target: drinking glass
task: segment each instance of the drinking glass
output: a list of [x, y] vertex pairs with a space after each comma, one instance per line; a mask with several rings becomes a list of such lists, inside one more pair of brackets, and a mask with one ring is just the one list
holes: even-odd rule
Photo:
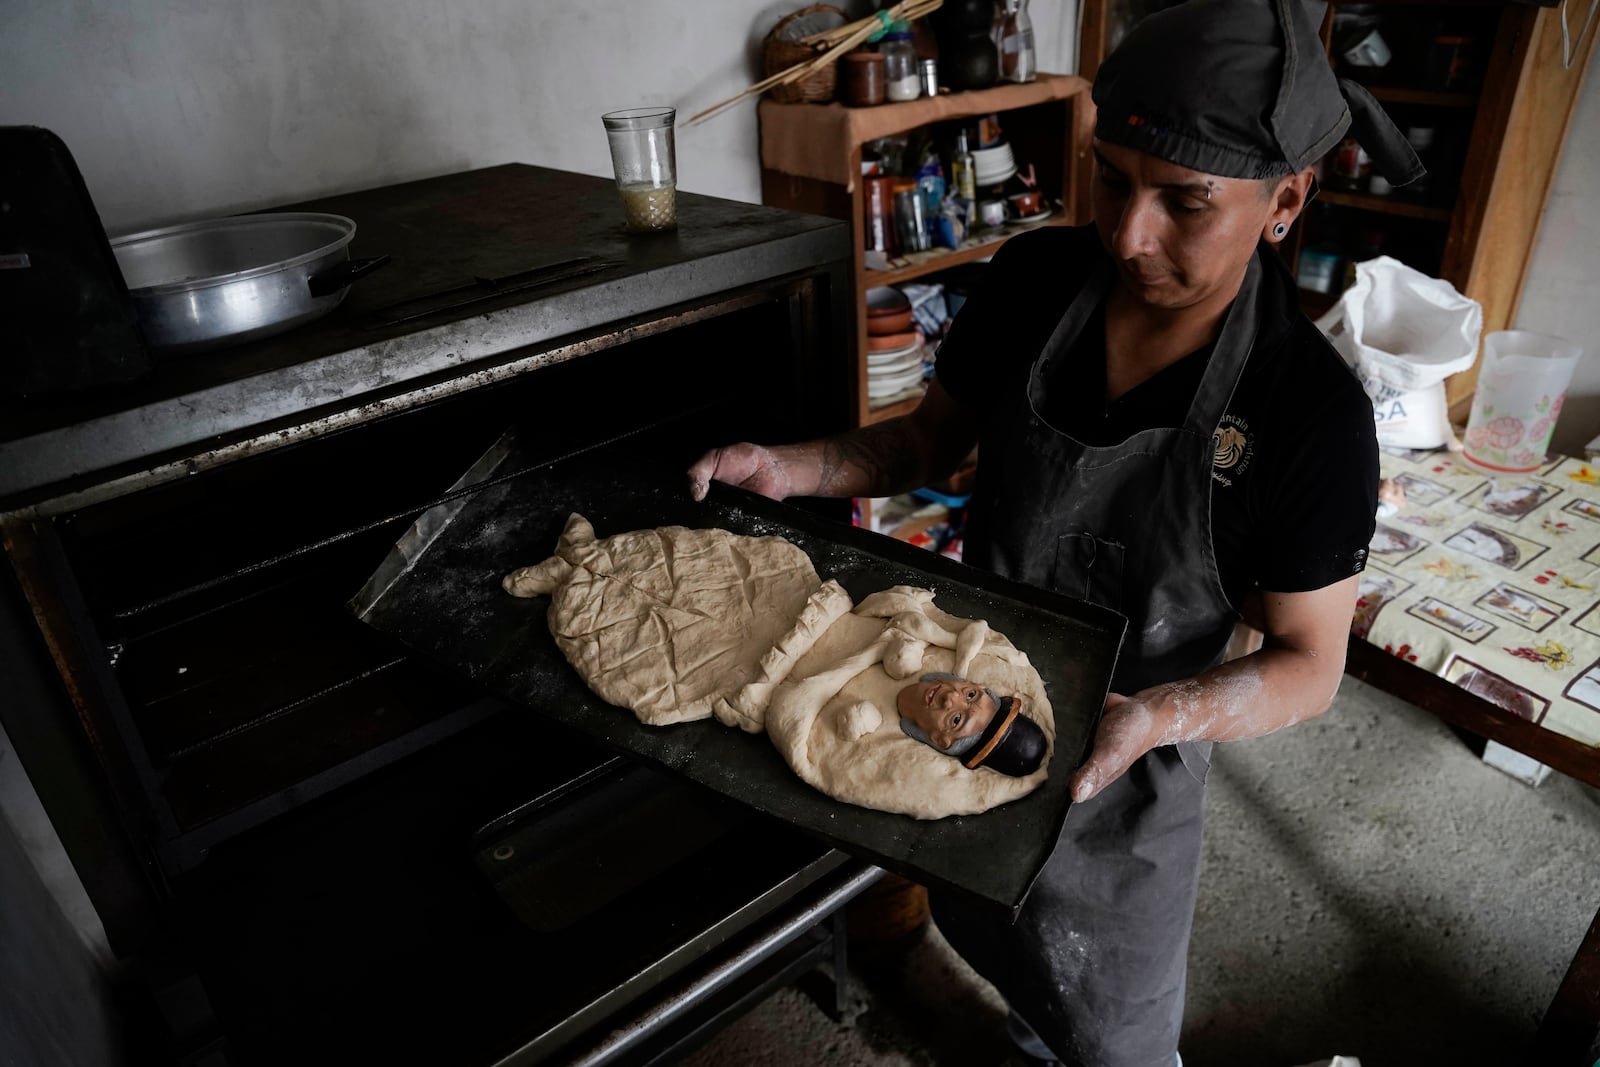
[[894, 197], [894, 210], [900, 247], [907, 251], [928, 250], [931, 246], [931, 237], [927, 230], [927, 220], [926, 211], [920, 191], [913, 188], [897, 190]]
[[648, 232], [672, 229], [676, 226], [675, 188], [676, 182], [674, 131], [675, 108], [662, 107], [632, 109], [608, 113], [602, 116], [608, 139], [615, 177], [628, 229], [635, 232]]
[[1492, 476], [1529, 473], [1541, 467], [1573, 373], [1583, 349], [1561, 338], [1531, 331], [1511, 330], [1488, 333], [1485, 338], [1482, 363], [1464, 440], [1464, 457], [1471, 466]]

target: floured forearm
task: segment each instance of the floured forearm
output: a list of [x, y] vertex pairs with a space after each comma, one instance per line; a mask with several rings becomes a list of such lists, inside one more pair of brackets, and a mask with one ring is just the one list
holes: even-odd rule
[[1263, 592], [1256, 600], [1266, 643], [1252, 653], [1224, 663], [1195, 678], [1152, 687], [1134, 696], [1133, 702], [1149, 710], [1157, 745], [1183, 741], [1227, 741], [1260, 736], [1320, 714], [1330, 707], [1342, 678], [1350, 623], [1359, 586], [1359, 576], [1353, 575], [1323, 589], [1294, 593]]
[[1259, 599], [1265, 644], [1255, 652], [1224, 663], [1193, 678], [1156, 685], [1129, 696], [1109, 694], [1090, 758], [1073, 774], [1072, 797], [1078, 803], [1092, 797], [1146, 753], [1159, 746], [1188, 741], [1229, 741], [1261, 736], [1320, 714], [1330, 707], [1342, 678], [1350, 625], [1359, 587], [1358, 573], [1319, 589], [1293, 593], [1263, 592]]
[[1344, 648], [1323, 656], [1312, 650], [1265, 647], [1251, 654], [1223, 664], [1195, 678], [1155, 686], [1134, 695], [1133, 699], [1149, 710], [1156, 746], [1186, 741], [1229, 741], [1261, 736], [1324, 713], [1331, 705], [1343, 674]]
[[818, 491], [823, 495], [838, 496], [846, 495], [887, 496], [917, 488], [932, 479], [925, 452], [909, 418], [904, 416], [824, 440]]
[[918, 488], [943, 473], [932, 470], [930, 450], [907, 415], [825, 439], [769, 449], [786, 468], [792, 471], [793, 495], [840, 497], [851, 496], [888, 496]]

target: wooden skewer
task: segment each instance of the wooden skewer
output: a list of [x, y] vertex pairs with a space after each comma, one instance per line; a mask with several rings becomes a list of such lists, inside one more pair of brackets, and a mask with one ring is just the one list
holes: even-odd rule
[[[898, 18], [908, 22], [924, 16], [942, 5], [943, 0], [908, 0], [884, 12], [893, 19]], [[876, 27], [881, 24], [876, 15], [867, 19], [826, 30], [800, 38], [797, 43], [808, 44], [826, 44], [847, 35], [863, 21]]]
[[[828, 45], [815, 58], [799, 62], [748, 87], [734, 96], [713, 105], [690, 117], [684, 125], [695, 125], [751, 95], [760, 93], [781, 84], [788, 84], [801, 79], [835, 61], [840, 54], [858, 47], [886, 23], [876, 15], [841, 27], [802, 39], [802, 43]], [[941, 7], [943, 0], [904, 0], [883, 12], [887, 20], [901, 19], [909, 21]]]

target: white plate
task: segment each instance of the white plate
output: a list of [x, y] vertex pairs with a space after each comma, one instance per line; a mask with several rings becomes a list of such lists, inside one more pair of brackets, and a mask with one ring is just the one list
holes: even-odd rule
[[923, 361], [919, 355], [912, 355], [903, 360], [890, 364], [872, 365], [868, 367], [868, 373], [877, 377], [891, 377], [909, 373], [922, 367]]
[[982, 187], [997, 185], [1009, 179], [1018, 173], [1018, 169], [1014, 164], [1006, 169], [989, 174], [984, 172], [976, 172], [975, 177], [975, 184]]
[[870, 353], [866, 361], [868, 366], [881, 366], [905, 362], [912, 359], [921, 359], [923, 355], [923, 346], [919, 344], [891, 352]]
[[915, 380], [923, 375], [923, 365], [919, 362], [913, 366], [898, 368], [892, 372], [870, 378], [871, 383], [880, 388], [890, 383], [902, 380]]
[[1016, 217], [1013, 221], [1019, 223], [1032, 223], [1041, 221], [1050, 217], [1053, 213], [1053, 209], [1048, 208], [1033, 215]]
[[896, 349], [881, 349], [876, 352], [867, 352], [867, 363], [875, 359], [879, 363], [886, 363], [922, 349], [922, 341], [918, 341], [917, 344], [907, 344]]
[[1009, 142], [1002, 142], [991, 147], [972, 149], [971, 153], [976, 165], [999, 163], [1010, 164], [1014, 158], [1014, 154]]
[[888, 395], [908, 389], [922, 381], [923, 376], [920, 369], [901, 375], [868, 381], [868, 396], [879, 396]]
[[922, 360], [918, 358], [907, 362], [881, 366], [869, 366], [867, 372], [869, 380], [877, 380], [900, 376], [913, 370], [921, 370]]

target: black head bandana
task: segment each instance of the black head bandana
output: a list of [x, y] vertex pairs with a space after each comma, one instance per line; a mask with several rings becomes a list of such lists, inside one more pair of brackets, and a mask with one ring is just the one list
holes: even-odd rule
[[1408, 184], [1425, 173], [1414, 151], [1378, 103], [1357, 84], [1334, 76], [1318, 36], [1323, 0], [1190, 0], [1141, 20], [1098, 71], [1092, 94], [1098, 111], [1095, 136], [1204, 173], [1237, 178], [1271, 178], [1301, 171], [1323, 156], [1350, 131], [1373, 159], [1375, 168], [1396, 187]]

